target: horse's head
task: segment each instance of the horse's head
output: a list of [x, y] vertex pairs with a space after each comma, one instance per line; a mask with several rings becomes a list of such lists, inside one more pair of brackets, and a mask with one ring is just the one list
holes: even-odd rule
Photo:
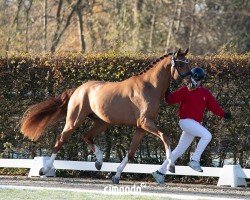
[[187, 54], [189, 49], [188, 48], [184, 51], [186, 52], [182, 52], [180, 48], [177, 52], [176, 52], [173, 54], [171, 62], [171, 76], [172, 76], [174, 80], [183, 79], [189, 76], [191, 73], [189, 66], [189, 61], [186, 57]]

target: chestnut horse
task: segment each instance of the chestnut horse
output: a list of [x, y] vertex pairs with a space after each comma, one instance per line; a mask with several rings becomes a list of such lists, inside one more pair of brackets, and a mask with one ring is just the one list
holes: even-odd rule
[[25, 113], [21, 122], [21, 132], [29, 138], [35, 141], [39, 138], [47, 126], [55, 123], [61, 118], [66, 115], [66, 123], [62, 132], [57, 138], [51, 157], [47, 165], [40, 170], [40, 175], [46, 174], [52, 167], [57, 154], [61, 147], [69, 138], [73, 131], [81, 125], [87, 117], [95, 121], [92, 129], [83, 135], [83, 139], [89, 146], [96, 156], [97, 160], [95, 164], [96, 168], [100, 171], [103, 161], [103, 153], [93, 142], [93, 138], [103, 132], [111, 125], [125, 125], [137, 127], [132, 140], [130, 148], [126, 156], [117, 169], [117, 174], [111, 179], [115, 183], [119, 183], [121, 173], [126, 165], [134, 156], [136, 150], [146, 132], [148, 132], [160, 138], [164, 144], [166, 153], [166, 157], [169, 161], [168, 170], [174, 172], [174, 165], [171, 165], [171, 150], [168, 136], [159, 130], [154, 121], [158, 112], [160, 102], [169, 86], [171, 78], [176, 80], [190, 75], [189, 62], [185, 57], [188, 52], [188, 48], [184, 53], [180, 49], [173, 54], [166, 54], [154, 62], [147, 71], [138, 75], [129, 78], [123, 81], [119, 82], [89, 81], [74, 89], [65, 90], [59, 97], [51, 98], [47, 100], [29, 107]]

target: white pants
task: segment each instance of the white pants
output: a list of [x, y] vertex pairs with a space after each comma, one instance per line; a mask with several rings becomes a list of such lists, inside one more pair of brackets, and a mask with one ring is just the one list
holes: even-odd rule
[[[209, 143], [211, 141], [212, 137], [211, 133], [204, 127], [201, 124], [194, 120], [190, 119], [181, 119], [179, 122], [180, 127], [183, 131], [177, 146], [172, 152], [172, 157], [171, 159], [173, 164], [184, 152], [185, 152], [190, 145], [194, 139], [196, 137], [200, 137], [197, 147], [191, 159], [199, 162], [202, 154]], [[164, 174], [166, 174], [168, 162], [167, 158], [158, 171], [159, 171]]]

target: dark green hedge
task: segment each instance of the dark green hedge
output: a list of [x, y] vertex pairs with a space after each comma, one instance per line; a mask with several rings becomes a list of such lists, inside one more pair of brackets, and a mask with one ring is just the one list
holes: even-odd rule
[[[119, 55], [113, 52], [110, 53], [93, 55], [72, 54], [58, 55], [33, 55], [23, 54], [0, 58], [0, 85], [1, 85], [0, 96], [0, 157], [33, 157], [36, 155], [50, 155], [56, 137], [61, 131], [65, 121], [60, 122], [56, 126], [50, 127], [42, 137], [35, 143], [24, 138], [19, 131], [19, 122], [24, 112], [28, 106], [41, 101], [50, 96], [54, 96], [59, 94], [66, 89], [76, 87], [89, 80], [120, 81], [140, 72], [158, 55], [128, 54]], [[249, 78], [250, 54], [246, 55], [221, 55], [197, 57], [193, 56], [189, 56], [193, 66], [201, 66], [205, 68], [207, 74], [204, 85], [212, 91], [225, 110], [231, 111], [233, 115], [233, 119], [228, 122], [219, 119], [210, 113], [207, 113], [204, 123], [213, 134], [213, 139], [202, 158], [203, 165], [207, 165], [211, 166], [212, 162], [218, 161], [218, 165], [222, 165], [226, 157], [231, 157], [235, 163], [239, 163], [246, 167], [250, 149], [249, 122]], [[95, 140], [105, 152], [106, 160], [113, 161], [117, 161], [121, 160], [129, 146], [134, 128], [115, 126]], [[87, 120], [85, 124], [74, 133], [70, 140], [59, 153], [58, 159], [86, 160], [89, 153], [85, 144], [80, 138], [89, 128], [92, 122]], [[147, 135], [137, 152], [135, 162], [150, 163], [158, 163], [163, 161], [165, 153], [161, 141], [150, 135]], [[158, 115], [157, 122], [162, 129], [171, 136], [172, 147], [176, 146], [181, 133], [178, 123], [178, 118], [176, 114], [176, 106], [166, 106], [163, 101]], [[178, 163], [185, 165], [189, 158], [189, 150]], [[170, 88], [174, 90], [178, 87], [173, 83]], [[193, 144], [191, 150], [195, 149]]]

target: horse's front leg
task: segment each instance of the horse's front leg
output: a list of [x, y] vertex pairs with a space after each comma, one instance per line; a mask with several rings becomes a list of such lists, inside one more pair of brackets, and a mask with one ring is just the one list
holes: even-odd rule
[[134, 157], [134, 155], [141, 141], [145, 135], [145, 131], [143, 129], [137, 128], [137, 129], [133, 137], [132, 141], [130, 145], [130, 147], [126, 156], [118, 167], [115, 176], [112, 177], [112, 182], [115, 184], [119, 184], [121, 174], [125, 167], [127, 163], [133, 159]]
[[161, 139], [163, 141], [166, 153], [166, 158], [168, 161], [167, 170], [173, 173], [175, 173], [175, 166], [172, 162], [171, 158], [172, 156], [172, 152], [171, 150], [169, 138], [168, 139], [167, 135], [160, 131], [158, 127], [155, 125], [154, 121], [150, 119], [145, 117], [141, 117], [138, 121], [137, 123], [138, 123], [137, 125], [146, 131], [147, 131], [155, 135]]
[[41, 176], [47, 174], [53, 166], [54, 161], [58, 152], [62, 147], [62, 146], [69, 138], [75, 128], [74, 128], [70, 126], [65, 125], [63, 132], [57, 137], [56, 142], [56, 143], [52, 152], [51, 158], [50, 159], [43, 168], [40, 169], [39, 174]]

